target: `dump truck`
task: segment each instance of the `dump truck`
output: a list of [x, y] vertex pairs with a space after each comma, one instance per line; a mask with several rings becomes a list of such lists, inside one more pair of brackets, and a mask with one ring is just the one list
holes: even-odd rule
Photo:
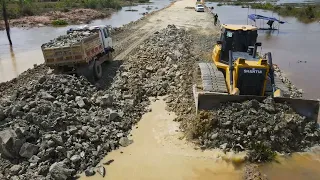
[[81, 27], [68, 29], [66, 34], [54, 39], [49, 42], [42, 44], [41, 48], [44, 56], [45, 64], [51, 68], [68, 73], [73, 73], [84, 76], [90, 80], [97, 80], [101, 78], [103, 73], [102, 64], [104, 62], [112, 59], [112, 52], [114, 51], [112, 43], [111, 30], [111, 26], [83, 26]]
[[295, 98], [291, 98], [288, 87], [275, 75], [271, 52], [269, 52], [264, 55], [258, 53], [256, 49], [263, 44], [257, 41], [258, 33], [258, 29], [256, 26], [236, 24], [222, 24], [220, 40], [215, 44], [212, 53], [212, 60], [209, 62], [201, 62], [197, 64], [194, 78], [195, 82], [193, 86], [193, 92], [197, 114], [200, 110], [211, 110], [217, 107], [222, 103], [229, 102], [242, 102], [248, 100], [255, 99], [261, 101], [268, 96], [272, 96], [276, 102], [283, 103], [285, 102], [291, 105], [296, 112], [303, 116], [317, 120], [319, 112], [319, 100], [312, 100]]

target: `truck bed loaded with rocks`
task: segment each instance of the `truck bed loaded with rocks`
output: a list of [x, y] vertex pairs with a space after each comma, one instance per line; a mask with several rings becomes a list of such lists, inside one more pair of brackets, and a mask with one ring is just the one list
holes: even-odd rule
[[61, 70], [65, 72], [69, 72], [74, 73], [85, 76], [89, 79], [100, 79], [102, 75], [102, 69], [101, 64], [106, 61], [112, 59], [112, 53], [114, 50], [112, 44], [112, 40], [110, 32], [108, 26], [85, 26], [77, 28], [68, 30], [66, 35], [62, 35], [41, 46], [46, 65], [52, 68]]

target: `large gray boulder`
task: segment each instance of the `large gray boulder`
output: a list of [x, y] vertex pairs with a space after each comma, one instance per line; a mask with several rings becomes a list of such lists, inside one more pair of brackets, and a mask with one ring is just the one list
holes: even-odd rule
[[64, 162], [57, 162], [53, 164], [52, 164], [49, 169], [49, 173], [51, 177], [55, 180], [65, 180], [72, 176], [75, 172], [75, 170], [73, 169], [68, 169], [66, 166]]
[[7, 158], [12, 158], [10, 159], [17, 157], [20, 149], [22, 145], [25, 141], [24, 139], [18, 139], [16, 133], [11, 129], [5, 129], [7, 130], [0, 131], [0, 151], [1, 155]]
[[5, 119], [5, 115], [2, 109], [0, 107], [0, 121], [3, 121]]
[[38, 153], [39, 147], [36, 145], [26, 142], [27, 143], [24, 143], [20, 149], [20, 153], [19, 151], [20, 156], [27, 158], [31, 158], [34, 155]]

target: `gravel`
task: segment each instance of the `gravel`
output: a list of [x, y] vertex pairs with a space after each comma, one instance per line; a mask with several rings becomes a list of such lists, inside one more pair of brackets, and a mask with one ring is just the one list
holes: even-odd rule
[[[4, 116], [0, 125], [0, 152], [3, 158], [18, 162], [25, 170], [17, 174], [20, 178], [41, 179], [65, 179], [65, 178], [85, 170], [90, 166], [95, 166], [106, 153], [118, 147], [120, 138], [128, 135], [128, 133], [135, 118], [143, 113], [143, 109], [135, 108], [126, 102], [117, 102], [101, 104], [97, 102], [98, 97], [105, 97], [106, 92], [99, 91], [84, 78], [79, 78], [69, 75], [52, 75], [44, 75], [37, 80], [32, 81], [29, 85], [20, 87], [15, 93], [14, 97], [6, 96], [1, 99], [1, 104], [0, 108]], [[114, 114], [115, 109], [125, 115], [122, 116], [118, 115], [112, 119], [108, 118], [111, 112]], [[3, 174], [7, 174], [5, 168], [11, 168], [2, 163], [0, 168]], [[63, 163], [53, 165], [54, 162], [63, 162]], [[108, 97], [114, 96], [112, 93], [108, 93]], [[122, 132], [122, 137], [117, 135]], [[47, 173], [51, 171], [56, 173]], [[67, 167], [68, 171], [63, 167]]]
[[81, 42], [84, 39], [95, 33], [93, 33], [89, 31], [74, 31], [65, 35], [62, 35], [52, 40], [51, 40], [47, 43], [43, 44], [42, 48], [49, 48], [64, 47]]
[[286, 78], [283, 72], [282, 72], [278, 66], [274, 65], [274, 72], [288, 88], [290, 93], [290, 97], [293, 98], [299, 98], [303, 97], [303, 90], [301, 89], [299, 89], [295, 86], [294, 85], [287, 77]]

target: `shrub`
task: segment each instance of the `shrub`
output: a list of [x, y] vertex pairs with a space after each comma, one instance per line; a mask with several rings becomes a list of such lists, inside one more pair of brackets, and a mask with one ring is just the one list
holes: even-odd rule
[[252, 149], [248, 154], [249, 161], [254, 162], [269, 162], [275, 159], [276, 155], [276, 152], [271, 150], [271, 148], [261, 143], [256, 143], [250, 148]]
[[64, 20], [60, 19], [58, 19], [53, 21], [52, 20], [52, 25], [57, 26], [69, 25], [68, 24], [68, 22]]
[[31, 16], [35, 15], [34, 8], [33, 8], [29, 5], [24, 6], [21, 10], [21, 15], [24, 16]]
[[120, 2], [117, 0], [84, 0], [83, 2], [85, 7], [88, 8], [94, 9], [105, 8], [109, 8], [120, 9], [121, 7]]
[[147, 3], [151, 1], [148, 0], [138, 0], [139, 3]]

